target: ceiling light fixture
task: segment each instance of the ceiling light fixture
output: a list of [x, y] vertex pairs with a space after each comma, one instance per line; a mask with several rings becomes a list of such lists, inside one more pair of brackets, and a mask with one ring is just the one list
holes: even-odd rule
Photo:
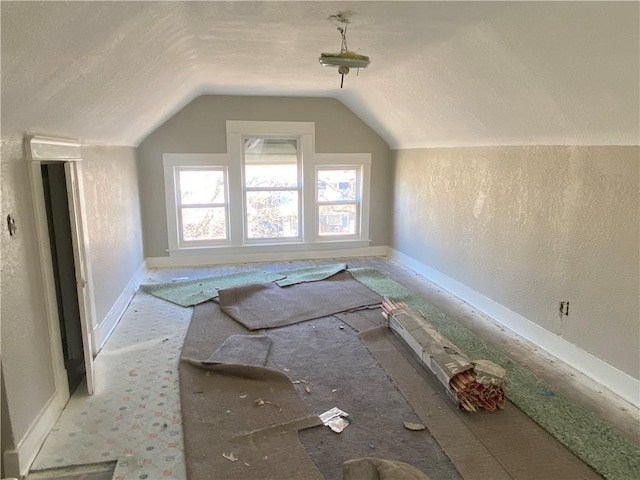
[[365, 68], [370, 64], [370, 60], [368, 56], [356, 53], [348, 50], [346, 34], [348, 25], [350, 22], [348, 16], [354, 12], [339, 12], [337, 15], [331, 15], [328, 19], [339, 24], [337, 28], [341, 36], [341, 47], [339, 53], [321, 53], [318, 60], [322, 66], [329, 67], [338, 67], [338, 72], [341, 76], [341, 83], [340, 88], [343, 88], [344, 76], [348, 74], [351, 68], [357, 68], [359, 73], [359, 68]]

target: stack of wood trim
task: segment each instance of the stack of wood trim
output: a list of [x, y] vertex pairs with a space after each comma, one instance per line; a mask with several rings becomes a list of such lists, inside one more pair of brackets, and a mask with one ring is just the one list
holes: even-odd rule
[[450, 387], [455, 390], [461, 407], [467, 411], [473, 411], [482, 410], [493, 411], [499, 408], [504, 408], [505, 400], [504, 392], [502, 388], [502, 384], [498, 385], [490, 383], [485, 385], [477, 381], [473, 370], [468, 370], [453, 377], [449, 382]]
[[424, 317], [412, 311], [404, 303], [396, 303], [385, 297], [382, 305], [383, 315], [388, 321], [388, 326], [398, 334], [418, 355], [427, 369], [431, 371], [445, 387], [447, 393], [452, 401], [465, 411], [473, 412], [481, 410], [490, 411], [504, 408], [505, 398], [503, 387], [506, 371], [498, 365], [488, 360], [480, 360], [472, 361], [454, 345], [436, 331]]

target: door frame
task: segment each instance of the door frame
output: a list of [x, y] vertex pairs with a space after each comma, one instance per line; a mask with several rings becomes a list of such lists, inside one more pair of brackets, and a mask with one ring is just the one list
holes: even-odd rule
[[67, 182], [67, 188], [77, 286], [86, 373], [87, 393], [94, 394], [94, 380], [93, 365], [94, 353], [93, 328], [96, 316], [91, 269], [88, 259], [89, 255], [89, 244], [87, 235], [82, 178], [82, 165], [81, 144], [73, 140], [39, 136], [30, 136], [25, 138], [25, 156], [28, 166], [35, 217], [35, 222], [44, 293], [44, 298], [51, 344], [52, 364], [55, 374], [55, 387], [66, 403], [69, 397], [69, 388], [64, 361], [50, 242], [41, 167], [43, 163], [59, 162], [64, 163]]

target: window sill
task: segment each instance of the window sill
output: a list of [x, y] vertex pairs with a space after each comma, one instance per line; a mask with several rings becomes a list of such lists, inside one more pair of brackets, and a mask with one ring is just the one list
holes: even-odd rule
[[319, 240], [315, 242], [304, 242], [286, 243], [234, 246], [226, 245], [212, 246], [185, 247], [172, 250], [168, 250], [170, 257], [215, 256], [222, 255], [226, 256], [231, 255], [256, 254], [284, 253], [291, 252], [319, 252], [329, 250], [354, 249], [369, 247], [371, 240], [333, 240]]

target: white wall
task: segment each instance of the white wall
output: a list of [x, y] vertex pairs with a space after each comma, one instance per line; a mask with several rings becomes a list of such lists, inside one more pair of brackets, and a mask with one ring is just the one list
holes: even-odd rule
[[98, 346], [102, 345], [115, 325], [139, 283], [139, 274], [144, 262], [142, 251], [142, 232], [140, 218], [138, 179], [136, 161], [136, 149], [129, 147], [82, 147], [85, 202], [88, 232], [90, 246], [89, 259], [91, 264], [96, 316], [95, 334]]
[[[32, 201], [26, 162], [24, 158], [22, 139], [2, 140], [1, 152], [2, 221], [0, 228], [2, 255], [1, 290], [1, 322], [2, 368], [6, 391], [7, 408], [10, 416], [13, 438], [16, 445], [24, 437], [35, 418], [55, 393], [54, 374], [51, 359], [50, 339], [43, 297], [42, 279], [39, 261]], [[18, 229], [15, 236], [10, 237], [7, 229], [6, 218], [9, 213], [14, 217]]]
[[[394, 234], [392, 245], [395, 250], [475, 291], [636, 379], [640, 378], [639, 184], [640, 147], [580, 147], [526, 146], [403, 150], [393, 151], [395, 174]], [[570, 300], [569, 317], [560, 317], [558, 309], [560, 300]]]
[[[44, 301], [45, 297], [36, 236], [34, 210], [26, 162], [24, 156], [22, 138], [3, 140], [1, 153], [2, 219], [0, 226], [2, 243], [1, 306], [2, 332], [2, 371], [6, 400], [3, 422], [3, 454], [9, 449], [9, 462], [2, 462], [7, 474], [16, 475], [16, 467], [22, 472], [33, 458], [64, 405], [66, 398], [57, 387], [53, 364], [51, 339], [57, 335], [49, 330]], [[89, 244], [89, 264], [91, 268], [97, 324], [94, 332], [99, 342], [109, 334], [134, 292], [143, 263], [135, 149], [128, 147], [84, 147], [83, 174]], [[16, 220], [18, 234], [10, 238], [6, 225], [6, 214], [12, 214]], [[5, 438], [11, 438], [10, 444], [5, 444]]]

